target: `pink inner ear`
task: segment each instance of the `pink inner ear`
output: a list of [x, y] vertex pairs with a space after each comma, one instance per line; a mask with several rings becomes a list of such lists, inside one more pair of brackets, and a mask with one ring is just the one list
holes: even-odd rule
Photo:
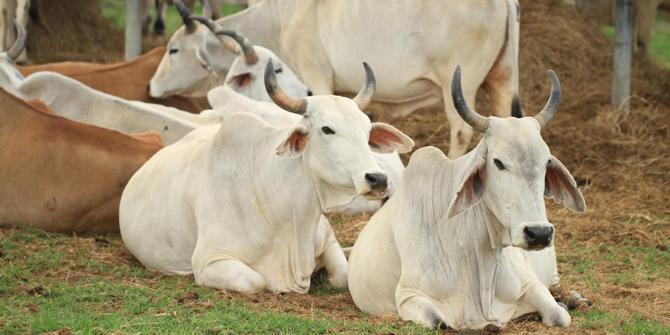
[[393, 143], [401, 143], [402, 139], [398, 136], [392, 132], [386, 130], [382, 128], [373, 128], [370, 133], [369, 143], [372, 147], [381, 149], [382, 148], [391, 148]]
[[237, 75], [231, 78], [231, 80], [235, 86], [242, 88], [250, 84], [251, 82], [251, 74], [249, 73], [245, 73], [243, 74]]
[[545, 197], [549, 198], [553, 198], [556, 203], [562, 203], [567, 207], [577, 211], [584, 211], [585, 209], [581, 194], [577, 188], [572, 183], [568, 176], [566, 176], [560, 168], [549, 165], [546, 172], [545, 179]]

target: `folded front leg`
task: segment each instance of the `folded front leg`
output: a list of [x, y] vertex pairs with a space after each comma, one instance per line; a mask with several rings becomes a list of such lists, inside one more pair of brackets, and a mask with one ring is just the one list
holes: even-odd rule
[[208, 264], [202, 269], [196, 271], [194, 266], [194, 276], [197, 284], [203, 286], [247, 293], [257, 293], [265, 289], [266, 283], [263, 276], [245, 264], [237, 260], [220, 260]]

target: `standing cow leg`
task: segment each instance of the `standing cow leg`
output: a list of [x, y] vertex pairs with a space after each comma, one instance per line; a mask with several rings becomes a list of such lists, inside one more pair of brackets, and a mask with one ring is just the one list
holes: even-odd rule
[[[455, 159], [465, 154], [472, 138], [473, 134], [473, 130], [458, 114], [452, 102], [450, 89], [452, 85], [443, 83], [443, 93], [444, 105], [450, 129], [450, 144], [448, 154], [449, 159]], [[471, 89], [464, 85], [464, 95], [466, 99], [471, 106], [475, 106], [475, 99], [476, 89]]]
[[197, 284], [202, 286], [241, 292], [246, 293], [256, 293], [262, 291], [267, 286], [263, 276], [242, 262], [237, 260], [220, 260], [209, 263], [201, 269], [197, 269], [194, 263], [193, 267], [195, 280]]
[[641, 57], [646, 57], [651, 41], [655, 24], [656, 12], [659, 5], [659, 0], [639, 0], [635, 2], [635, 10], [636, 8], [635, 19], [636, 33], [634, 33], [634, 47]]
[[534, 280], [524, 294], [520, 300], [520, 302], [530, 305], [533, 309], [537, 310], [542, 318], [543, 323], [549, 326], [568, 327], [571, 322], [571, 318], [568, 312], [555, 301], [549, 290], [545, 285], [538, 281]]
[[329, 281], [334, 287], [347, 288], [348, 268], [348, 264], [344, 253], [336, 238], [331, 226], [327, 219], [322, 215], [317, 229], [316, 244], [317, 257], [316, 260], [315, 272], [324, 267], [325, 267], [327, 272]]
[[211, 18], [212, 20], [216, 20], [220, 18], [221, 16], [221, 0], [200, 0], [200, 1], [202, 8], [202, 12], [203, 16]]

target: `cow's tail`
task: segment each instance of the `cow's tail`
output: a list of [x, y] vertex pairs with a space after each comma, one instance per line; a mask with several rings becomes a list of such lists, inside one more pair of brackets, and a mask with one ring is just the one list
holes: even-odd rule
[[512, 71], [511, 78], [513, 85], [513, 89], [515, 100], [518, 100], [519, 88], [519, 63], [518, 65], [519, 53], [520, 27], [520, 23], [521, 9], [518, 0], [507, 0], [507, 8], [508, 16], [507, 25], [507, 37], [504, 49], [509, 49], [502, 52], [511, 52], [513, 55]]

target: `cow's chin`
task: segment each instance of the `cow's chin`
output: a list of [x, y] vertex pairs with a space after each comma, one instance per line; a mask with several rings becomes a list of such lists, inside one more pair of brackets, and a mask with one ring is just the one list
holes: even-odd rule
[[368, 200], [382, 200], [389, 195], [387, 191], [372, 191], [372, 190], [363, 194], [362, 195]]

